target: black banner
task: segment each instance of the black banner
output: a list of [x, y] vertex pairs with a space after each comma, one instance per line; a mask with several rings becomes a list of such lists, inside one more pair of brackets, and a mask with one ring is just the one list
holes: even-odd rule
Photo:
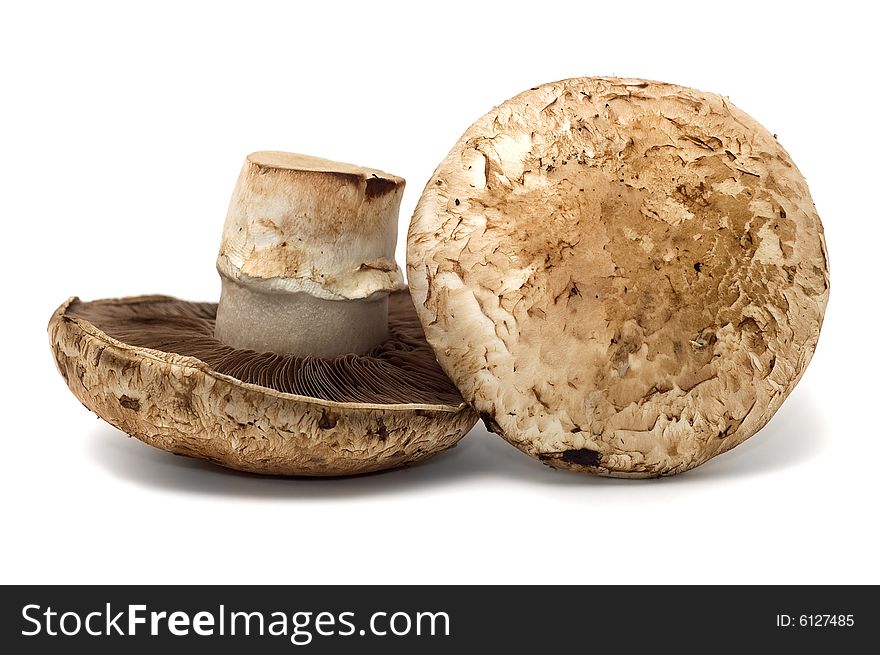
[[494, 652], [547, 652], [604, 647], [626, 652], [664, 648], [682, 652], [712, 652], [717, 649], [828, 648], [845, 653], [880, 636], [876, 595], [873, 587], [524, 587], [360, 587], [328, 586], [76, 587], [4, 587], [2, 603], [3, 652], [63, 653], [75, 648], [91, 653], [160, 652], [337, 653], [341, 652], [444, 653], [486, 645]]

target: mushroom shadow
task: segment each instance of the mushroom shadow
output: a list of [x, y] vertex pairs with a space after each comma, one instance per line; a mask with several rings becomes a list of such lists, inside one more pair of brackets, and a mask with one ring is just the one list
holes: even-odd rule
[[798, 389], [765, 428], [745, 443], [690, 472], [659, 480], [627, 480], [604, 478], [563, 470], [553, 470], [526, 456], [496, 436], [487, 433], [481, 422], [456, 446], [421, 463], [396, 470], [343, 478], [296, 478], [256, 475], [222, 468], [200, 460], [175, 455], [150, 447], [104, 423], [92, 434], [89, 449], [92, 459], [113, 475], [134, 484], [159, 490], [206, 495], [284, 499], [332, 499], [405, 492], [470, 481], [515, 480], [524, 484], [586, 486], [710, 483], [714, 481], [765, 474], [802, 464], [819, 455], [830, 443], [822, 416], [808, 389]]
[[832, 441], [825, 418], [820, 410], [821, 404], [808, 387], [798, 387], [784, 403], [767, 425], [744, 443], [687, 473], [668, 480], [694, 481], [758, 475], [769, 473], [797, 466], [817, 457], [831, 445]]
[[831, 440], [826, 423], [820, 409], [821, 405], [815, 399], [809, 388], [799, 387], [789, 397], [766, 426], [742, 444], [689, 471], [673, 476], [649, 479], [625, 479], [591, 476], [567, 470], [556, 471], [559, 475], [540, 478], [542, 482], [556, 484], [619, 484], [634, 486], [663, 484], [669, 485], [708, 484], [713, 482], [773, 473], [805, 463], [818, 456], [830, 446]]
[[227, 469], [201, 460], [172, 454], [149, 446], [102, 422], [92, 434], [88, 447], [91, 458], [115, 477], [133, 484], [158, 490], [205, 495], [278, 499], [334, 499], [394, 493], [404, 493], [476, 479], [488, 479], [500, 477], [537, 478], [554, 472], [525, 456], [493, 435], [488, 434], [480, 423], [455, 446], [420, 463], [392, 470], [346, 477], [298, 477], [266, 476]]

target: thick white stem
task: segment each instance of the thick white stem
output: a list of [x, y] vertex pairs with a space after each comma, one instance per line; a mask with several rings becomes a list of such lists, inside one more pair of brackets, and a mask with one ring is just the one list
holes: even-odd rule
[[222, 278], [222, 290], [216, 321], [215, 336], [226, 344], [238, 348], [303, 356], [329, 358], [348, 353], [365, 354], [386, 340], [388, 335], [387, 319], [388, 305], [387, 294], [378, 294], [368, 299], [344, 300], [326, 300], [301, 292], [269, 291], [254, 290], [227, 278]]
[[248, 156], [231, 199], [217, 265], [223, 283], [214, 336], [233, 347], [303, 356], [332, 357], [349, 353], [365, 354], [387, 338], [387, 294], [403, 287], [402, 273], [394, 260], [399, 206], [405, 184], [403, 179], [380, 171], [291, 153], [263, 152]]

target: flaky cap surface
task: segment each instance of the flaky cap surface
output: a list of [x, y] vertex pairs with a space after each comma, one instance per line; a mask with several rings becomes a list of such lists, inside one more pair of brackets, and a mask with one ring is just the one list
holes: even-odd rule
[[493, 431], [547, 464], [607, 475], [643, 477], [684, 471], [744, 441], [768, 421], [801, 377], [816, 345], [828, 296], [828, 268], [822, 227], [802, 175], [772, 134], [722, 96], [664, 83], [613, 78], [576, 78], [534, 88], [499, 105], [467, 130], [431, 178], [414, 213], [408, 236], [408, 278], [416, 308], [442, 366]]
[[[58, 308], [47, 326], [53, 355], [59, 371], [73, 394], [89, 409], [114, 426], [152, 446], [178, 454], [199, 458], [233, 469], [263, 474], [321, 476], [350, 475], [388, 469], [420, 461], [455, 444], [472, 426], [477, 418], [466, 404], [416, 403], [339, 402], [283, 392], [220, 373], [198, 358], [126, 343], [109, 335], [76, 311], [83, 303], [73, 297]], [[181, 302], [160, 295], [90, 302], [117, 307]]]

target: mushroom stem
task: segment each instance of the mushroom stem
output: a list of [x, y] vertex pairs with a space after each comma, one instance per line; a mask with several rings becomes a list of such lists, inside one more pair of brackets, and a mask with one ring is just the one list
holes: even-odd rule
[[379, 171], [307, 156], [275, 152], [259, 152], [248, 155], [231, 200], [217, 263], [223, 286], [216, 319], [215, 337], [233, 347], [301, 356], [330, 357], [351, 353], [364, 354], [387, 339], [387, 294], [404, 287], [402, 274], [394, 259], [399, 207], [405, 180]]
[[216, 320], [215, 338], [233, 347], [287, 354], [328, 358], [348, 353], [362, 354], [368, 352], [387, 339], [388, 305], [387, 294], [382, 293], [365, 300], [327, 300], [302, 292], [264, 292], [224, 277]]

